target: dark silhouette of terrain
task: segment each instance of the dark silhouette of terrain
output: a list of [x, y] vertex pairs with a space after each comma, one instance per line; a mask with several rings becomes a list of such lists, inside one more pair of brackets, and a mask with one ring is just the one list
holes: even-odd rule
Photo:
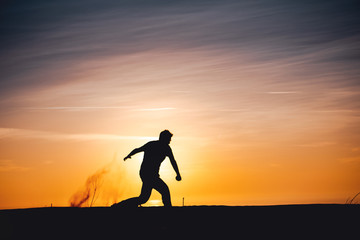
[[352, 239], [360, 234], [358, 222], [360, 214], [360, 205], [320, 204], [318, 205], [294, 205], [272, 206], [240, 206], [236, 207], [220, 206], [196, 206], [167, 208], [159, 207], [125, 208], [96, 207], [90, 208], [78, 208], [62, 207], [4, 210], [0, 210], [0, 239], [88, 239], [122, 239], [130, 237], [134, 239], [142, 238], [179, 239], [231, 239], [276, 239], [280, 237], [288, 239], [327, 239]]

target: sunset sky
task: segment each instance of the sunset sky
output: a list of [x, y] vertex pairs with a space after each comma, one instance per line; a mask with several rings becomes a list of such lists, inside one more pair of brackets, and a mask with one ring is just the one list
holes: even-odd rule
[[[0, 209], [51, 206], [68, 206], [70, 197], [84, 186], [87, 178], [101, 169], [106, 169], [95, 205], [105, 206], [140, 194], [141, 182], [138, 173], [143, 154], [138, 154], [126, 162], [122, 160], [131, 150], [157, 138], [161, 130], [168, 129], [174, 134], [171, 145], [183, 179], [178, 183], [168, 160], [163, 163], [160, 174], [170, 188], [174, 205], [181, 205], [183, 196], [187, 205], [215, 204], [240, 205], [308, 203], [343, 203], [360, 191], [360, 23], [358, 1], [309, 1], [253, 0], [191, 1], [159, 0], [155, 1], [91, 0], [83, 1], [9, 0], [0, 4]], [[161, 205], [159, 194], [154, 191], [148, 205]]]

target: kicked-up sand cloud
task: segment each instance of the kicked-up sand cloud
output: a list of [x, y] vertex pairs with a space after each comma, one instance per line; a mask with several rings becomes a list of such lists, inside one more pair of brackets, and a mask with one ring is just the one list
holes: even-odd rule
[[75, 207], [89, 206], [90, 207], [94, 204], [98, 197], [100, 188], [103, 182], [104, 174], [108, 173], [108, 169], [103, 168], [99, 170], [91, 176], [90, 175], [86, 181], [85, 186], [73, 195], [70, 200], [70, 206]]
[[117, 161], [115, 153], [113, 161], [112, 161], [103, 167], [99, 169], [88, 177], [84, 185], [76, 192], [70, 197], [69, 201], [71, 207], [91, 207], [95, 205], [96, 201], [100, 199], [107, 204], [116, 202], [121, 195], [123, 188], [121, 187], [121, 183], [124, 177], [124, 175]]

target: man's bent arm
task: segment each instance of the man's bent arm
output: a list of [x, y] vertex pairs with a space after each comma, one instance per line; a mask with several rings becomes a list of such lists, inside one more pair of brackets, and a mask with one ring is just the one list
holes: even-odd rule
[[144, 151], [145, 150], [141, 147], [139, 148], [137, 148], [131, 151], [124, 159], [124, 161], [129, 158], [131, 158], [131, 156], [137, 153]]

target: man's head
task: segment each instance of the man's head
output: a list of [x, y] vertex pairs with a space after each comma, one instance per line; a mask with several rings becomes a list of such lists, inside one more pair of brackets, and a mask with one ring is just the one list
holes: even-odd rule
[[159, 141], [164, 143], [169, 144], [171, 140], [171, 138], [173, 135], [169, 130], [165, 130], [161, 132], [159, 137]]

